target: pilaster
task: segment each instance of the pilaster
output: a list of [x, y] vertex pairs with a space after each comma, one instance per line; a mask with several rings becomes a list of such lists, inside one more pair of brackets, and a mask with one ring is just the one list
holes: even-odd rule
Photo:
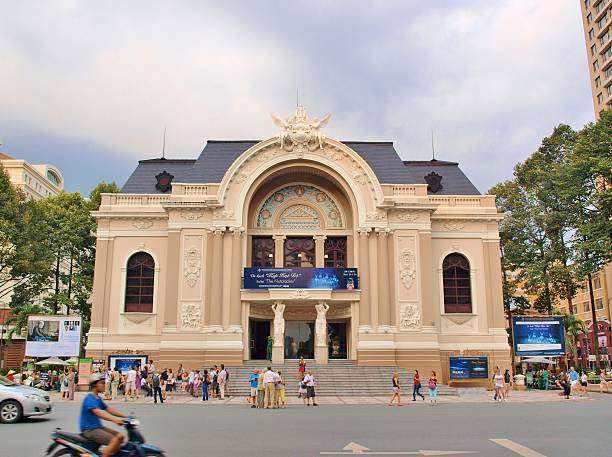
[[273, 238], [275, 245], [274, 265], [276, 268], [280, 268], [284, 267], [284, 242], [287, 236], [283, 235], [273, 235]]
[[180, 257], [180, 231], [173, 231], [168, 231], [167, 244], [167, 264], [169, 267], [165, 269], [166, 276], [165, 280], [166, 290], [164, 307], [158, 307], [158, 313], [163, 311], [164, 317], [164, 325], [176, 327], [177, 323], [178, 307], [178, 290], [180, 282], [179, 275], [181, 262]]
[[370, 228], [358, 229], [359, 243], [359, 274], [361, 294], [359, 305], [359, 332], [371, 330], [370, 311], [370, 300], [371, 292], [369, 284], [369, 272], [370, 268], [369, 261], [369, 246], [368, 244]]
[[314, 235], [313, 238], [315, 242], [315, 267], [319, 268], [323, 268], [325, 266], [324, 251], [324, 246], [327, 236], [323, 235]]
[[235, 227], [231, 229], [232, 236], [231, 276], [230, 303], [230, 316], [229, 320], [230, 324], [230, 331], [242, 331], [241, 318], [241, 302], [240, 298], [241, 282], [242, 258], [242, 235], [245, 230], [241, 227]]
[[390, 308], [389, 304], [390, 300], [389, 285], [389, 264], [386, 256], [388, 252], [388, 229], [376, 229], [377, 239], [377, 248], [378, 254], [377, 261], [378, 283], [379, 295], [378, 293], [379, 300], [378, 304], [379, 308], [379, 328], [388, 329], [391, 324], [390, 319]]
[[211, 292], [210, 313], [210, 327], [214, 330], [222, 330], [222, 321], [223, 289], [222, 285], [223, 281], [223, 236], [225, 232], [225, 227], [213, 229], [212, 277], [211, 282], [208, 286]]

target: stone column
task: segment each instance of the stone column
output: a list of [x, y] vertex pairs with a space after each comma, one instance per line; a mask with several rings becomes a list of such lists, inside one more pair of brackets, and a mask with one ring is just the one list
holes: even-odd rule
[[369, 295], [370, 301], [370, 323], [373, 331], [377, 331], [379, 323], [379, 298], [378, 294], [379, 288], [379, 279], [380, 273], [378, 270], [378, 250], [377, 237], [373, 236], [370, 236], [368, 241], [369, 247], [369, 281], [370, 291]]
[[432, 260], [432, 244], [430, 232], [419, 232], [418, 237], [418, 241], [419, 245], [418, 250], [417, 277], [420, 282], [420, 294], [419, 299], [422, 305], [422, 326], [434, 326], [439, 322], [440, 310], [439, 298], [435, 296], [434, 290], [436, 290], [435, 281], [438, 281], [438, 271]]
[[222, 242], [223, 261], [222, 280], [219, 284], [223, 291], [221, 311], [223, 328], [227, 331], [230, 325], [231, 299], [232, 275], [233, 270], [232, 266], [233, 254], [232, 250], [233, 246], [233, 238], [229, 230], [226, 230], [223, 235]]
[[225, 231], [225, 227], [213, 228], [213, 243], [211, 269], [212, 271], [210, 289], [211, 293], [210, 312], [210, 319], [209, 323], [211, 331], [223, 331], [222, 323], [223, 285], [223, 236]]
[[285, 324], [284, 315], [285, 305], [282, 301], [277, 301], [271, 306], [275, 316], [274, 318], [273, 327], [274, 332], [273, 335], [272, 360], [273, 364], [284, 364], [284, 336]]
[[325, 241], [327, 237], [324, 235], [316, 235], [313, 236], [315, 243], [315, 267], [319, 268], [323, 268], [325, 266], [324, 251], [324, 247]]
[[[179, 276], [179, 272], [181, 263], [180, 254], [180, 231], [168, 231], [167, 243], [167, 264], [169, 268], [166, 269], [166, 290], [164, 316], [164, 324], [173, 327], [177, 327], [178, 303], [178, 292], [181, 282]], [[158, 313], [160, 313], [162, 306], [158, 307]]]
[[378, 253], [377, 262], [379, 298], [379, 327], [382, 332], [388, 332], [391, 324], [390, 319], [390, 314], [389, 299], [390, 295], [389, 290], [389, 273], [388, 269], [389, 265], [388, 260], [386, 257], [388, 253], [388, 229], [377, 229], [377, 247]]
[[329, 309], [329, 305], [325, 302], [319, 302], [315, 307], [317, 314], [315, 325], [315, 363], [320, 364], [328, 364], [328, 332], [327, 327], [326, 314]]
[[397, 326], [397, 311], [396, 306], [397, 301], [396, 296], [395, 281], [397, 266], [396, 268], [397, 263], [395, 261], [395, 240], [393, 231], [389, 231], [387, 243], [388, 251], [387, 261], [388, 267], [389, 298], [389, 312], [390, 324], [393, 328]]
[[100, 330], [108, 331], [110, 309], [110, 293], [112, 285], [112, 270], [114, 247], [114, 239], [103, 238], [99, 237], [96, 242], [95, 272], [92, 295], [92, 302], [91, 327]]
[[242, 247], [241, 238], [244, 231], [243, 227], [235, 227], [231, 229], [232, 235], [232, 248], [231, 271], [230, 308], [230, 324], [229, 331], [237, 333], [242, 331], [241, 307], [242, 251]]
[[359, 287], [361, 291], [359, 306], [359, 327], [361, 331], [365, 331], [371, 329], [370, 324], [370, 297], [369, 274], [370, 265], [369, 264], [369, 229], [358, 229], [359, 241]]
[[211, 321], [212, 307], [212, 288], [214, 249], [213, 242], [214, 236], [212, 230], [206, 230], [205, 239], [205, 255], [204, 259], [205, 267], [205, 278], [203, 287], [204, 305], [203, 314], [204, 312], [204, 326], [209, 326]]
[[287, 236], [283, 235], [273, 235], [275, 246], [274, 267], [279, 268], [284, 267], [284, 242]]

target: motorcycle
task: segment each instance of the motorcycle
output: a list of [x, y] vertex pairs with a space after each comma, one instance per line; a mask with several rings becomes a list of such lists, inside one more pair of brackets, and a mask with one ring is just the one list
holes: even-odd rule
[[[50, 435], [53, 442], [46, 451], [46, 455], [53, 457], [65, 456], [76, 457], [99, 457], [101, 454], [99, 450], [100, 445], [88, 440], [81, 435], [76, 433], [65, 432], [58, 428]], [[114, 454], [114, 457], [164, 457], [165, 454], [163, 450], [153, 445], [146, 444], [143, 435], [139, 432], [137, 427], [140, 425], [140, 421], [134, 417], [129, 417], [124, 420], [122, 425], [127, 429], [128, 440], [123, 445], [118, 452]]]

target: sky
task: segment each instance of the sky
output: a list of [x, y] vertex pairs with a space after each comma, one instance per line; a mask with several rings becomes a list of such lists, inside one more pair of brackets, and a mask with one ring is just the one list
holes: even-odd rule
[[297, 87], [301, 103], [312, 117], [332, 116], [323, 134], [339, 140], [392, 141], [404, 160], [430, 160], [432, 130], [437, 159], [456, 161], [482, 193], [500, 181], [511, 178], [514, 165], [531, 154], [558, 123], [566, 123], [577, 129], [594, 120], [579, 0], [517, 0], [227, 1], [220, 2], [192, 1], [0, 1], [3, 20], [0, 35], [0, 151], [33, 163], [53, 163], [63, 173], [66, 190], [85, 194], [101, 180], [123, 184], [140, 159], [160, 157], [165, 127], [167, 158], [197, 158], [207, 139], [265, 139], [278, 134], [269, 113], [288, 118], [295, 109]]

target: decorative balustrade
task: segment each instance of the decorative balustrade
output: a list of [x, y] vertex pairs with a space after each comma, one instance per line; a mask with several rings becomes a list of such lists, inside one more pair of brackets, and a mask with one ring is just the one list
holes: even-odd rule
[[208, 194], [208, 186], [204, 185], [184, 185], [183, 187], [184, 195], [202, 196]]
[[458, 207], [495, 207], [495, 197], [492, 195], [485, 195], [481, 196], [429, 196], [430, 202], [441, 206]]
[[117, 194], [110, 196], [110, 204], [120, 206], [158, 206], [171, 200], [169, 195], [160, 195], [138, 194]]

